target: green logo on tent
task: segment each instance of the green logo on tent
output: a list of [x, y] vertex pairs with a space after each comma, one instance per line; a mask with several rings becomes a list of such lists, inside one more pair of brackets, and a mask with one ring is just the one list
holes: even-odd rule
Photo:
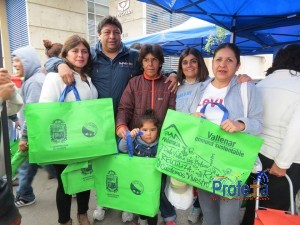
[[142, 182], [136, 180], [132, 182], [131, 181], [130, 187], [131, 191], [135, 194], [137, 195], [141, 195], [144, 191], [144, 184], [143, 186]]
[[82, 168], [81, 171], [82, 175], [88, 175], [92, 174], [93, 170], [92, 168], [92, 164], [90, 163], [88, 163], [88, 167], [86, 168]]
[[98, 129], [96, 125], [94, 123], [90, 122], [86, 123], [82, 128], [82, 133], [87, 137], [94, 137], [97, 133]]
[[107, 173], [106, 178], [106, 190], [109, 192], [118, 192], [118, 178], [116, 173], [114, 173], [116, 172], [111, 170]]
[[50, 126], [50, 129], [51, 141], [55, 143], [62, 143], [66, 141], [67, 139], [67, 129], [66, 125], [64, 121], [60, 119], [55, 119]]

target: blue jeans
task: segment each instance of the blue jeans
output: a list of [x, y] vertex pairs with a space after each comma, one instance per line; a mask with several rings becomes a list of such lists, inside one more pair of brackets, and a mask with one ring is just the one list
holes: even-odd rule
[[165, 189], [166, 185], [167, 175], [163, 174], [162, 175], [162, 181], [160, 199], [160, 209], [161, 215], [164, 221], [166, 222], [171, 221], [175, 221], [176, 219], [176, 212], [174, 206], [170, 203], [165, 194]]
[[27, 201], [33, 201], [35, 198], [35, 196], [33, 192], [32, 183], [33, 179], [36, 174], [38, 169], [38, 165], [36, 164], [30, 164], [28, 160], [22, 164], [18, 171], [19, 177], [19, 185], [16, 192], [16, 196], [21, 198]]

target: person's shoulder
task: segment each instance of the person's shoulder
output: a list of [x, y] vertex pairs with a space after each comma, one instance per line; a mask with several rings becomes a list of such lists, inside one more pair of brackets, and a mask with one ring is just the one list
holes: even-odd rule
[[130, 57], [138, 57], [139, 55], [139, 51], [138, 51], [135, 49], [130, 48], [124, 45], [126, 44], [122, 43], [122, 49], [123, 53], [128, 53]]

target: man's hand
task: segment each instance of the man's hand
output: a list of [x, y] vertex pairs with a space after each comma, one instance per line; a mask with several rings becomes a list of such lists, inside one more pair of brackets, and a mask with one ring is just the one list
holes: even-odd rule
[[11, 83], [8, 83], [0, 85], [0, 99], [4, 101], [10, 99], [13, 95], [15, 91], [14, 86], [15, 86], [14, 83], [10, 82]]
[[19, 151], [24, 152], [28, 151], [29, 147], [28, 149], [27, 141], [21, 140], [20, 139], [19, 146]]
[[274, 162], [270, 170], [269, 169], [269, 173], [273, 175], [278, 177], [282, 177], [285, 176], [286, 172], [286, 169], [282, 169], [278, 167], [276, 163]]
[[58, 65], [58, 72], [61, 77], [62, 78], [64, 83], [69, 86], [70, 85], [75, 81], [73, 73], [69, 66], [66, 64], [63, 63]]
[[239, 74], [238, 77], [237, 82], [240, 83], [249, 82], [253, 81], [251, 77], [246, 74]]
[[10, 83], [11, 81], [10, 76], [7, 69], [3, 68], [0, 68], [0, 85]]
[[166, 80], [165, 83], [170, 82], [171, 82], [168, 88], [169, 89], [171, 89], [171, 93], [172, 92], [176, 93], [178, 87], [178, 83], [177, 76], [175, 73], [171, 73]]
[[121, 126], [117, 129], [117, 133], [118, 137], [126, 139], [126, 131], [128, 130], [127, 126]]

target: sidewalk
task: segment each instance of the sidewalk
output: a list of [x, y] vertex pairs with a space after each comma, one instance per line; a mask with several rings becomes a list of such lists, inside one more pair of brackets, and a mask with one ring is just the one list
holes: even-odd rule
[[[30, 206], [22, 207], [20, 208], [20, 212], [22, 215], [22, 225], [58, 225], [57, 218], [57, 212], [56, 207], [55, 198], [57, 183], [56, 179], [48, 180], [47, 174], [43, 169], [39, 169], [33, 183], [34, 192], [36, 196], [36, 203]], [[132, 225], [135, 223], [123, 223], [121, 220], [121, 213], [120, 211], [109, 209], [111, 210], [106, 211], [106, 216], [104, 220], [95, 222], [90, 224], [99, 225]], [[188, 211], [177, 210], [177, 225], [192, 225], [187, 220]], [[90, 208], [88, 212], [91, 223], [92, 221], [92, 213], [96, 206], [95, 192], [91, 191]], [[76, 198], [72, 198], [72, 209], [71, 216], [73, 219], [75, 225], [77, 224], [76, 213], [77, 213], [76, 206], [77, 208]], [[298, 193], [296, 202], [297, 204], [296, 211], [300, 212], [300, 196]], [[158, 225], [164, 225], [160, 216]], [[194, 225], [201, 225], [201, 223], [199, 222]], [[16, 188], [14, 186], [14, 194]]]
[[[47, 173], [43, 169], [39, 169], [33, 183], [34, 192], [36, 196], [36, 203], [32, 205], [19, 208], [22, 215], [22, 225], [58, 225], [57, 218], [57, 212], [55, 200], [56, 191], [57, 183], [56, 179], [47, 180]], [[106, 215], [104, 220], [95, 222], [90, 224], [99, 225], [133, 225], [133, 222], [123, 223], [121, 220], [121, 213], [120, 211], [109, 209], [111, 210], [106, 211]], [[187, 220], [188, 211], [177, 210], [177, 225], [191, 225]], [[88, 212], [90, 220], [92, 222], [92, 213], [96, 206], [95, 193], [96, 192], [92, 191], [90, 201], [90, 208]], [[77, 223], [76, 213], [77, 213], [76, 206], [77, 208], [76, 198], [72, 198], [72, 209], [71, 216], [76, 225]], [[164, 225], [160, 216], [158, 225]], [[197, 225], [201, 225], [200, 221], [199, 223], [194, 224]], [[16, 188], [14, 186], [14, 194]]]

